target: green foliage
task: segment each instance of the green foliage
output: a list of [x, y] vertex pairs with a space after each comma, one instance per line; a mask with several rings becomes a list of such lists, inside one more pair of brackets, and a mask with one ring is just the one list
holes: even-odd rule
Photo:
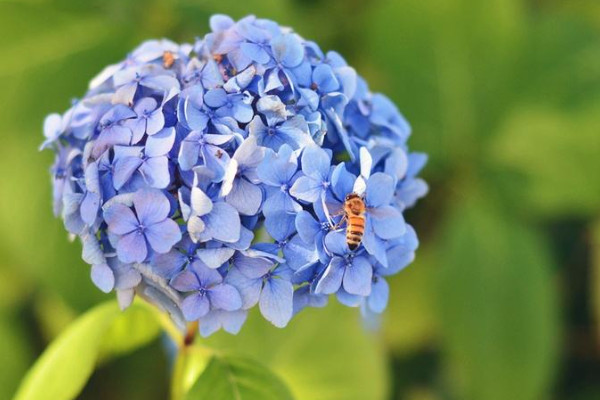
[[[51, 214], [48, 170], [51, 154], [37, 154], [43, 119], [48, 112], [64, 110], [71, 97], [83, 95], [89, 81], [103, 66], [123, 58], [132, 47], [148, 37], [168, 37], [184, 42], [208, 30], [207, 17], [217, 11], [239, 17], [252, 13], [292, 26], [327, 49], [337, 49], [366, 77], [372, 88], [390, 95], [415, 128], [410, 147], [431, 154], [425, 173], [433, 191], [406, 219], [415, 226], [422, 244], [414, 264], [390, 281], [391, 295], [380, 333], [364, 332], [357, 311], [330, 304], [325, 310], [306, 310], [285, 330], [277, 330], [253, 314], [239, 336], [218, 334], [205, 342], [215, 353], [256, 360], [284, 382], [295, 399], [373, 399], [396, 398], [525, 399], [553, 397], [558, 398], [599, 398], [600, 386], [583, 381], [599, 358], [587, 349], [581, 357], [559, 349], [560, 330], [596, 338], [600, 314], [599, 207], [600, 23], [597, 2], [585, 0], [568, 2], [511, 0], [405, 1], [314, 0], [310, 1], [137, 1], [0, 0], [0, 48], [4, 56], [0, 66], [0, 177], [0, 398], [9, 398], [36, 352], [76, 314], [107, 298], [91, 285], [88, 268], [80, 259], [80, 244], [68, 244], [63, 227]], [[155, 316], [139, 303], [122, 315], [112, 303], [89, 312], [60, 336], [27, 376], [23, 386], [18, 398], [65, 398], [78, 394], [94, 367], [153, 340], [159, 329]], [[183, 394], [197, 381], [213, 380], [229, 390], [224, 358], [212, 360], [203, 347], [193, 346], [175, 361], [174, 374], [183, 378], [173, 392]], [[98, 397], [130, 398], [129, 394], [163, 397], [162, 391], [154, 392], [153, 362], [135, 356], [119, 371], [119, 380], [139, 386], [124, 393], [104, 382], [91, 380]], [[573, 370], [553, 382], [559, 352], [562, 364]], [[248, 368], [262, 379], [272, 373], [251, 364]], [[552, 235], [566, 226], [572, 237]], [[569, 315], [558, 322], [558, 316], [565, 308]], [[69, 357], [81, 357], [75, 367]], [[563, 292], [558, 305], [557, 285]], [[485, 199], [473, 195], [485, 191]]]
[[583, 217], [596, 214], [600, 209], [600, 166], [600, 141], [598, 129], [600, 125], [600, 104], [589, 106], [574, 113], [567, 114], [556, 108], [531, 107], [518, 109], [505, 122], [491, 148], [492, 156], [504, 168], [517, 172], [526, 179], [521, 189], [521, 197], [527, 201], [526, 208], [540, 215], [575, 215]]
[[361, 326], [357, 310], [339, 306], [333, 299], [326, 308], [305, 310], [295, 318], [286, 329], [282, 330], [273, 327], [256, 313], [251, 314], [242, 331], [236, 336], [219, 333], [205, 341], [208, 346], [230, 353], [244, 355], [260, 361], [280, 376], [290, 389], [295, 399], [326, 400], [359, 400], [364, 399], [377, 400], [386, 398], [387, 387], [386, 362], [380, 343], [375, 336], [365, 331]]
[[265, 367], [251, 359], [230, 355], [213, 356], [205, 370], [191, 388], [185, 397], [185, 400], [228, 400], [232, 399], [241, 400], [291, 400], [292, 396], [283, 382], [274, 374]]
[[455, 208], [442, 231], [439, 258], [443, 263], [439, 271], [439, 302], [440, 318], [448, 361], [452, 369], [449, 377], [461, 399], [534, 399], [545, 398], [557, 356], [558, 322], [556, 310], [557, 300], [551, 277], [553, 263], [547, 248], [537, 233], [494, 208], [495, 201], [479, 199]]
[[[117, 354], [124, 353], [142, 345], [155, 337], [158, 332], [156, 319], [149, 316], [154, 313], [145, 306], [134, 304], [126, 313], [121, 313], [116, 303], [112, 301], [96, 307], [86, 313], [66, 329], [48, 348], [26, 375], [16, 395], [14, 400], [28, 400], [45, 399], [66, 400], [75, 398], [82, 389], [92, 373], [100, 354]], [[130, 335], [129, 330], [135, 326], [134, 334]]]

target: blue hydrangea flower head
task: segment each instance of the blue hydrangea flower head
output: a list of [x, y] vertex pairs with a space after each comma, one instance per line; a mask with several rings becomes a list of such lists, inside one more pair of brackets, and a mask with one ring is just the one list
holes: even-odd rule
[[[108, 66], [91, 81], [88, 92], [63, 114], [51, 114], [45, 119], [43, 149], [52, 149], [56, 156], [52, 171], [54, 213], [63, 219], [67, 231], [81, 239], [84, 260], [91, 265], [91, 280], [104, 292], [115, 291], [120, 305], [126, 308], [137, 294], [170, 313], [177, 325], [198, 321], [202, 336], [221, 330], [237, 334], [251, 309], [257, 307], [267, 321], [284, 328], [297, 313], [309, 307], [323, 307], [332, 294], [343, 304], [360, 308], [364, 315], [382, 313], [391, 295], [387, 279], [411, 263], [418, 245], [416, 233], [405, 221], [403, 213], [428, 192], [427, 184], [418, 176], [428, 157], [408, 150], [411, 127], [388, 97], [370, 91], [364, 79], [336, 52], [323, 52], [317, 44], [272, 21], [249, 16], [237, 21], [219, 14], [210, 19], [211, 33], [187, 45], [163, 39], [144, 42], [121, 62]], [[349, 198], [359, 199], [360, 205], [356, 212], [350, 207]]]

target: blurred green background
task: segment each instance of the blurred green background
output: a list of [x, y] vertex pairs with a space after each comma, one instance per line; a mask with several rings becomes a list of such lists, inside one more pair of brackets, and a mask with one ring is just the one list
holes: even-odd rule
[[[47, 113], [66, 110], [72, 97], [83, 95], [89, 80], [105, 65], [118, 61], [143, 40], [159, 36], [187, 42], [208, 32], [208, 17], [217, 11], [238, 18], [251, 13], [292, 26], [302, 35], [319, 43], [323, 49], [338, 49], [375, 90], [390, 95], [414, 127], [410, 148], [431, 154], [424, 174], [432, 190], [406, 217], [418, 232], [422, 243], [414, 264], [391, 280], [391, 303], [378, 330], [363, 329], [356, 309], [343, 309], [332, 302], [328, 308], [305, 311], [283, 331], [252, 317], [238, 338], [219, 334], [209, 340], [211, 345], [238, 349], [262, 360], [287, 382], [298, 399], [599, 399], [600, 389], [600, 2], [593, 0], [403, 0], [309, 0], [132, 1], [0, 0], [0, 399], [10, 398], [27, 368], [50, 341], [78, 314], [108, 298], [92, 285], [77, 243], [69, 243], [60, 221], [52, 217], [48, 171], [53, 155], [36, 151], [42, 139], [42, 120]], [[84, 399], [166, 399], [170, 369], [159, 337], [143, 348], [101, 364], [80, 397]]]

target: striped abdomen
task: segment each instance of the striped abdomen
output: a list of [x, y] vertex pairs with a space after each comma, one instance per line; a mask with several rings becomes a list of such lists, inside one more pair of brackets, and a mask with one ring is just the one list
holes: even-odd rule
[[363, 234], [364, 234], [365, 220], [364, 214], [360, 213], [362, 214], [357, 215], [347, 214], [346, 241], [350, 250], [354, 250], [358, 248], [362, 240]]

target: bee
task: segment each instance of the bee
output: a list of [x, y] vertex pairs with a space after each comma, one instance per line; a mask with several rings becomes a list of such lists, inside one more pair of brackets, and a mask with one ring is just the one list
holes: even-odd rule
[[170, 51], [165, 51], [163, 54], [163, 67], [167, 69], [171, 68], [173, 65], [175, 61], [175, 59], [174, 54]]
[[346, 220], [346, 242], [350, 250], [356, 250], [361, 244], [365, 228], [365, 220], [366, 206], [362, 196], [354, 192], [346, 195], [343, 207], [343, 213], [342, 222]]
[[361, 174], [356, 180], [352, 192], [346, 195], [341, 211], [333, 216], [342, 215], [340, 222], [332, 228], [336, 229], [340, 227], [345, 221], [346, 225], [345, 231], [347, 245], [351, 251], [356, 250], [361, 244], [365, 229], [367, 206], [364, 199], [364, 195], [366, 188], [366, 181], [370, 175], [372, 164], [372, 160], [370, 155], [366, 148], [362, 147], [360, 150], [361, 168]]

